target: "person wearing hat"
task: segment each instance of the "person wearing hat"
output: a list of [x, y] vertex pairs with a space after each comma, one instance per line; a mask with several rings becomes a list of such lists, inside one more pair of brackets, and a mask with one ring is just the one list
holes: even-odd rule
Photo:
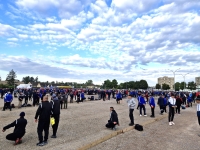
[[150, 96], [149, 104], [151, 108], [151, 116], [150, 117], [154, 118], [155, 117], [154, 113], [155, 107], [155, 101], [153, 96], [152, 95], [151, 93]]
[[130, 122], [129, 126], [133, 126], [134, 124], [134, 118], [133, 113], [136, 103], [134, 97], [133, 99], [133, 95], [129, 95], [127, 101], [129, 109], [129, 117], [131, 122]]
[[13, 133], [7, 135], [6, 138], [8, 140], [15, 141], [15, 145], [22, 143], [22, 138], [25, 134], [25, 129], [27, 124], [27, 120], [24, 118], [25, 114], [26, 113], [22, 112], [20, 114], [20, 118], [16, 120], [12, 123], [2, 128], [4, 129], [1, 131], [5, 132], [8, 129], [12, 127], [16, 127], [15, 128]]

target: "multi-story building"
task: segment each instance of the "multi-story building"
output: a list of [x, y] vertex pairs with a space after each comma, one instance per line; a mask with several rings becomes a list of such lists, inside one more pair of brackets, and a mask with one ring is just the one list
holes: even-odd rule
[[169, 85], [171, 90], [173, 89], [174, 83], [174, 77], [169, 77], [166, 76], [158, 78], [158, 84], [161, 85], [161, 88], [164, 83]]
[[200, 77], [195, 77], [195, 82], [197, 86], [200, 86]]

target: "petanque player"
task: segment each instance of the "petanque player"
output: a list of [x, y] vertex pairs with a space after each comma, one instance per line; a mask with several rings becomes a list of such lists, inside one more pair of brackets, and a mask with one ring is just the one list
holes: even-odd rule
[[22, 138], [25, 134], [25, 129], [27, 124], [27, 120], [24, 118], [25, 114], [26, 113], [22, 112], [20, 114], [20, 118], [16, 120], [12, 123], [2, 128], [4, 129], [1, 131], [5, 132], [8, 129], [12, 127], [16, 127], [14, 128], [14, 132], [10, 134], [9, 133], [6, 137], [7, 140], [15, 141], [15, 145], [23, 143], [22, 142]]
[[139, 102], [140, 112], [140, 116], [142, 116], [142, 108], [144, 112], [144, 116], [146, 117], [147, 116], [146, 113], [146, 107], [145, 109], [146, 102], [144, 98], [144, 92], [139, 98]]
[[129, 95], [127, 101], [129, 109], [129, 117], [131, 122], [130, 122], [129, 126], [133, 126], [134, 124], [134, 118], [133, 113], [136, 103], [133, 97], [133, 95]]
[[150, 96], [149, 104], [151, 108], [151, 116], [150, 117], [154, 118], [155, 116], [154, 109], [155, 111], [155, 101], [153, 96], [152, 95], [151, 93]]
[[52, 134], [51, 138], [57, 138], [56, 134], [57, 132], [58, 127], [60, 118], [60, 102], [55, 94], [53, 94], [52, 97], [52, 99], [50, 103], [51, 103], [52, 107], [52, 113], [53, 111], [52, 118], [53, 116], [55, 120], [55, 124], [53, 126], [52, 124], [53, 132], [53, 136]]
[[[200, 98], [199, 96], [196, 100], [197, 106], [197, 115], [199, 126], [200, 124]], [[199, 137], [200, 135], [200, 134], [198, 135]]]
[[[36, 124], [38, 122], [37, 132], [38, 133], [39, 143], [35, 144], [38, 146], [43, 146], [49, 143], [47, 143], [49, 132], [50, 121], [50, 117], [52, 114], [52, 106], [48, 100], [48, 96], [46, 96], [48, 95], [44, 96], [42, 101], [38, 108], [36, 113], [35, 116], [35, 120]], [[43, 130], [44, 132], [44, 139], [43, 136]], [[39, 121], [38, 121], [38, 117], [39, 117]]]
[[174, 116], [176, 105], [176, 99], [173, 97], [175, 96], [174, 93], [171, 93], [171, 96], [168, 101], [169, 107], [169, 114], [168, 119], [170, 127], [171, 125], [175, 125], [174, 121], [173, 123]]
[[108, 128], [112, 128], [110, 129], [116, 130], [115, 126], [118, 125], [119, 125], [118, 116], [116, 112], [113, 107], [110, 107], [110, 113], [111, 111], [110, 115], [110, 119], [109, 119], [107, 124], [105, 126]]

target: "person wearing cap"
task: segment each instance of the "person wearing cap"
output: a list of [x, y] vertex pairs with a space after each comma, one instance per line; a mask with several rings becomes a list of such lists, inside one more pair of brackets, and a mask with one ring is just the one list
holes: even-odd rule
[[6, 107], [10, 109], [11, 112], [12, 108], [11, 103], [13, 99], [13, 98], [12, 94], [9, 92], [5, 94], [4, 100], [4, 104], [3, 111], [5, 111]]
[[170, 127], [171, 125], [175, 125], [174, 121], [173, 123], [175, 109], [176, 107], [176, 99], [173, 97], [175, 96], [174, 93], [171, 93], [171, 96], [168, 101], [169, 109], [169, 114], [168, 119]]
[[129, 116], [131, 123], [130, 121], [129, 126], [133, 126], [134, 124], [134, 118], [133, 113], [136, 103], [134, 97], [133, 99], [133, 95], [129, 95], [127, 101], [129, 109]]
[[151, 116], [150, 117], [154, 118], [155, 116], [154, 112], [155, 108], [155, 101], [153, 96], [152, 95], [151, 93], [150, 96], [149, 104], [151, 108]]
[[[50, 118], [52, 114], [52, 106], [49, 102], [48, 100], [48, 96], [46, 96], [48, 95], [44, 96], [42, 101], [38, 108], [36, 113], [35, 116], [35, 120], [36, 124], [38, 122], [38, 124], [37, 131], [38, 135], [39, 143], [35, 144], [38, 146], [43, 146], [49, 143], [47, 143], [49, 133], [50, 119]], [[43, 130], [44, 132], [44, 139], [43, 136]], [[39, 117], [39, 121], [38, 121], [38, 117]]]
[[27, 120], [24, 118], [25, 114], [26, 113], [22, 112], [20, 114], [20, 118], [16, 120], [10, 124], [2, 128], [4, 129], [1, 131], [5, 132], [8, 129], [12, 127], [16, 127], [15, 128], [13, 133], [7, 135], [6, 138], [8, 140], [15, 141], [15, 145], [18, 144], [22, 143], [22, 138], [25, 134], [26, 124], [27, 126]]
[[52, 124], [53, 132], [53, 136], [52, 134], [51, 138], [57, 138], [57, 131], [59, 123], [60, 117], [60, 101], [56, 95], [54, 93], [52, 96], [52, 99], [50, 103], [51, 103], [52, 107], [52, 118], [53, 116], [55, 120], [55, 124], [53, 126]]

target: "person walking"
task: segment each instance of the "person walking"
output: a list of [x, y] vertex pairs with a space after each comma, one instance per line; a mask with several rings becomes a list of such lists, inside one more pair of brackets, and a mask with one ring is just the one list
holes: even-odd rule
[[24, 97], [22, 93], [21, 92], [18, 98], [19, 103], [18, 104], [18, 108], [21, 108], [22, 106], [22, 102]]
[[55, 124], [53, 126], [52, 124], [53, 132], [53, 136], [52, 134], [51, 138], [57, 138], [57, 135], [56, 135], [59, 123], [60, 117], [60, 102], [58, 98], [54, 93], [52, 96], [52, 99], [50, 103], [51, 103], [52, 107], [52, 118], [53, 116], [55, 120]]
[[21, 112], [19, 116], [21, 117], [10, 124], [2, 128], [4, 129], [1, 131], [5, 132], [8, 129], [12, 127], [16, 127], [14, 128], [14, 132], [7, 135], [6, 138], [8, 140], [15, 141], [15, 144], [13, 145], [21, 144], [22, 142], [22, 138], [25, 134], [25, 129], [27, 124], [27, 120], [24, 118], [25, 114], [24, 112]]
[[155, 116], [154, 112], [155, 108], [155, 101], [153, 96], [152, 95], [151, 93], [150, 96], [149, 104], [151, 108], [151, 116], [150, 117], [154, 118]]
[[67, 109], [68, 103], [68, 95], [66, 91], [65, 94], [64, 92], [62, 96], [63, 98], [63, 103], [64, 101], [63, 105], [64, 103], [64, 109]]
[[160, 95], [160, 97], [158, 99], [158, 103], [157, 104], [159, 105], [160, 109], [160, 114], [163, 115], [165, 103], [164, 105], [165, 101], [164, 100], [164, 95]]
[[176, 107], [176, 99], [173, 97], [175, 96], [174, 93], [171, 93], [171, 96], [168, 101], [169, 107], [169, 114], [168, 119], [170, 127], [171, 125], [175, 125], [174, 121], [173, 123], [175, 109]]
[[134, 97], [133, 99], [133, 95], [129, 95], [127, 100], [129, 111], [129, 115], [130, 121], [129, 126], [133, 126], [134, 124], [134, 118], [133, 113], [136, 103]]
[[[50, 119], [51, 114], [52, 116], [52, 106], [49, 102], [48, 100], [48, 96], [44, 96], [42, 101], [38, 108], [36, 113], [35, 116], [35, 120], [36, 124], [38, 122], [37, 132], [38, 133], [39, 143], [35, 144], [38, 146], [43, 146], [47, 144], [48, 137], [49, 133]], [[44, 139], [43, 136], [43, 130], [44, 132]], [[38, 121], [38, 117], [39, 117], [39, 121]]]

